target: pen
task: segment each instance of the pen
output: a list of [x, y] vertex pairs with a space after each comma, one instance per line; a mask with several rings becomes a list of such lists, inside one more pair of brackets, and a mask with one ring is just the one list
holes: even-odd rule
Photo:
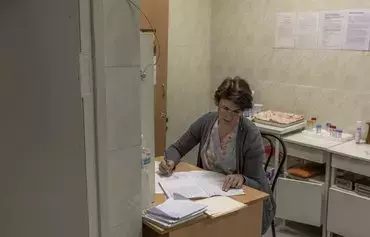
[[[164, 153], [164, 160], [167, 166], [169, 166], [168, 163], [167, 154], [167, 150], [165, 150]], [[172, 172], [168, 171], [168, 175]]]
[[165, 149], [164, 154], [164, 160], [166, 164], [168, 163], [167, 156], [167, 152]]

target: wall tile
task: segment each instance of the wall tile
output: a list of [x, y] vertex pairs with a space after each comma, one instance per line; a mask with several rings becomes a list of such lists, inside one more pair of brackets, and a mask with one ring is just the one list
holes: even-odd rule
[[[105, 52], [105, 62], [106, 66], [140, 66], [140, 54], [139, 51], [140, 45], [139, 31], [140, 33], [139, 22], [139, 11], [127, 1], [115, 0], [104, 0], [104, 20], [105, 36], [104, 40]], [[139, 0], [133, 0], [133, 2], [139, 5]]]
[[177, 0], [175, 1], [170, 1], [169, 26], [169, 44], [179, 45], [200, 44], [205, 45], [203, 46], [209, 45], [210, 36], [211, 20], [211, 0], [205, 0], [201, 1], [195, 0]]
[[337, 87], [344, 90], [348, 90], [362, 92], [370, 92], [370, 81], [368, 78], [370, 74], [370, 56], [361, 52], [351, 52], [347, 51], [342, 53], [343, 56], [339, 58], [338, 62], [339, 74], [339, 78]]
[[[167, 95], [167, 113], [169, 118], [167, 135], [166, 137], [168, 145], [175, 141], [199, 116], [209, 111], [211, 102], [211, 94], [210, 90], [211, 76], [211, 42], [210, 38], [211, 32], [211, 0], [198, 1], [196, 0], [179, 0], [170, 2], [169, 41], [169, 51], [168, 55], [169, 59], [168, 70]], [[196, 152], [190, 152], [188, 156], [194, 162], [196, 159]]]
[[110, 227], [115, 227], [119, 226], [120, 236], [138, 236], [138, 232], [141, 228], [141, 146], [136, 146], [127, 149], [108, 152], [108, 193], [109, 219]]
[[139, 92], [140, 88], [139, 67], [124, 68], [113, 67], [111, 68], [106, 68], [107, 104], [107, 114], [108, 132], [107, 136], [108, 142], [108, 149], [111, 150], [123, 149], [141, 144], [140, 132], [141, 128], [140, 117], [140, 109]]
[[[174, 60], [169, 60], [168, 78], [167, 91], [168, 89], [167, 100], [167, 111], [169, 119], [168, 126], [167, 137], [168, 145], [176, 139], [201, 115], [209, 111], [210, 97], [210, 60], [206, 60], [210, 58], [208, 49], [200, 45], [198, 46], [190, 45], [192, 46], [172, 46], [169, 50], [169, 57]], [[191, 91], [191, 96], [188, 95]]]

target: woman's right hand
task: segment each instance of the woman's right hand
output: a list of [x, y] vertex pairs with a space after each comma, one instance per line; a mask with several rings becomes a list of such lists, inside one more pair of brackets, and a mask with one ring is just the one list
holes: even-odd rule
[[166, 161], [161, 161], [160, 165], [159, 166], [159, 174], [165, 176], [169, 176], [171, 175], [173, 171], [175, 166], [175, 162], [171, 160], [164, 160]]

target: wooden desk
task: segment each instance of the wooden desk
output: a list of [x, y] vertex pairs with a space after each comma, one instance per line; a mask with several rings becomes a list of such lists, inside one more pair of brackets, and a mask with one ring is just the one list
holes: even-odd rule
[[[247, 207], [232, 213], [215, 218], [211, 218], [204, 215], [196, 219], [169, 229], [163, 229], [146, 221], [143, 222], [143, 237], [157, 237], [161, 236], [166, 237], [226, 237], [261, 237], [263, 200], [268, 199], [268, 194], [266, 194], [257, 190], [244, 186], [245, 195], [235, 196], [234, 199], [248, 205]], [[176, 172], [182, 171], [201, 170], [198, 168], [189, 164], [181, 162], [176, 168]], [[154, 205], [159, 205], [165, 201], [165, 196], [162, 194], [156, 194]]]

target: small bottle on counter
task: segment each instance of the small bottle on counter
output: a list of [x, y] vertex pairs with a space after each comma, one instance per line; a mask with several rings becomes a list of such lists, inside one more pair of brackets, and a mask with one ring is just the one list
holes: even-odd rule
[[306, 130], [311, 131], [312, 131], [314, 127], [313, 126], [313, 121], [312, 120], [308, 120], [307, 123]]
[[326, 129], [324, 129], [328, 132], [330, 132], [331, 123], [327, 122], [326, 125]]
[[336, 132], [336, 138], [340, 140], [341, 140], [343, 135], [343, 131], [339, 129], [337, 129]]
[[316, 133], [317, 135], [321, 135], [322, 133], [322, 125], [318, 124], [317, 126], [316, 124]]
[[355, 140], [355, 141], [358, 145], [361, 141], [362, 131], [362, 121], [357, 121], [356, 124]]
[[334, 125], [330, 126], [332, 127], [331, 130], [331, 135], [332, 137], [336, 137], [336, 131], [337, 127]]
[[313, 124], [313, 128], [315, 128], [317, 124], [317, 118], [316, 117], [312, 117], [311, 119]]

